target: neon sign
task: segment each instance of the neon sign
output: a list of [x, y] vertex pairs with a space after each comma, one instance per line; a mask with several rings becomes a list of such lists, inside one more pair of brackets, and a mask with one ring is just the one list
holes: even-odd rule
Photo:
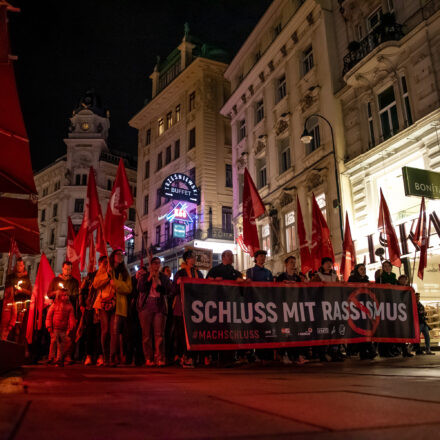
[[189, 206], [185, 203], [179, 202], [166, 214], [164, 216], [158, 217], [158, 220], [166, 219], [169, 223], [175, 222], [179, 222], [184, 224], [188, 224], [193, 223], [194, 219], [188, 212], [187, 207]]

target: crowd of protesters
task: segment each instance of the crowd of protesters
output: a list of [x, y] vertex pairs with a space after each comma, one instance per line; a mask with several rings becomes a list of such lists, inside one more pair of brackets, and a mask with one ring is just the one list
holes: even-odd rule
[[[109, 257], [103, 256], [99, 259], [98, 270], [87, 275], [80, 284], [72, 275], [72, 262], [64, 262], [61, 274], [51, 281], [47, 294], [43, 329], [34, 332], [32, 343], [27, 348], [30, 363], [43, 362], [57, 366], [75, 363], [102, 366], [133, 365], [152, 367], [163, 367], [169, 365], [179, 365], [185, 368], [193, 368], [197, 365], [233, 366], [246, 363], [276, 361], [286, 364], [296, 363], [301, 364], [315, 360], [323, 362], [342, 361], [348, 357], [357, 356], [361, 359], [372, 359], [376, 357], [413, 356], [412, 352], [431, 355], [429, 331], [424, 307], [420, 300], [420, 294], [416, 294], [420, 330], [424, 337], [424, 349], [419, 345], [382, 343], [378, 344], [370, 343], [293, 348], [278, 350], [269, 349], [216, 352], [196, 352], [187, 350], [180, 289], [182, 278], [204, 278], [203, 273], [196, 268], [194, 253], [190, 250], [184, 253], [181, 268], [173, 277], [169, 266], [162, 267], [159, 257], [152, 257], [148, 267], [141, 267], [134, 275], [130, 274], [124, 262], [124, 256], [122, 250], [115, 250]], [[254, 254], [255, 265], [247, 270], [245, 280], [240, 272], [233, 268], [234, 254], [228, 250], [222, 253], [222, 262], [208, 271], [206, 279], [290, 283], [309, 282], [335, 283], [339, 281], [332, 258], [322, 258], [320, 270], [306, 274], [300, 273], [295, 256], [285, 258], [285, 271], [275, 277], [270, 270], [265, 267], [266, 251], [260, 249]], [[24, 343], [32, 288], [23, 260], [18, 258], [14, 271], [7, 276], [1, 314], [0, 339]], [[375, 276], [375, 283], [409, 285], [408, 277], [404, 274], [397, 278], [390, 262], [385, 260]], [[364, 264], [356, 264], [348, 283], [370, 283]]]

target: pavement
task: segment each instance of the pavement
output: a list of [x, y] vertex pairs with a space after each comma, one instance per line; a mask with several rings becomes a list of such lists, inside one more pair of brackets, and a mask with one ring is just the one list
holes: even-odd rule
[[284, 439], [324, 440], [345, 439], [440, 439], [440, 352], [435, 356], [418, 356], [410, 359], [396, 358], [370, 361], [348, 360], [343, 363], [257, 366], [224, 369], [212, 368], [181, 369], [176, 367], [153, 369], [134, 367], [102, 368], [77, 365], [61, 368], [42, 366], [25, 367], [0, 378], [0, 439], [10, 440], [147, 439], [235, 439], [239, 440]]

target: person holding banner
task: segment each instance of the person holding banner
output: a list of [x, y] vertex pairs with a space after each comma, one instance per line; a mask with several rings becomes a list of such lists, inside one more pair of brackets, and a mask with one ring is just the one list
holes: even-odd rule
[[298, 271], [296, 257], [292, 255], [287, 257], [284, 261], [285, 267], [286, 270], [277, 276], [276, 281], [279, 282], [306, 282], [307, 280], [304, 274]]
[[[137, 308], [142, 331], [142, 345], [147, 367], [162, 367], [166, 365], [164, 335], [168, 306], [167, 297], [170, 295], [172, 286], [166, 275], [160, 272], [160, 259], [157, 257], [152, 257], [150, 264], [150, 272], [142, 273], [138, 280], [137, 287], [138, 291], [137, 304]], [[154, 351], [152, 344], [154, 332]]]
[[265, 281], [270, 282], [274, 281], [272, 272], [264, 267], [266, 259], [267, 251], [260, 249], [255, 252], [254, 257], [255, 264], [254, 267], [248, 269], [246, 273], [246, 279], [252, 281]]
[[182, 254], [183, 262], [181, 265], [181, 269], [174, 275], [173, 292], [174, 296], [173, 307], [173, 329], [172, 333], [175, 346], [175, 360], [180, 359], [181, 365], [185, 368], [194, 368], [194, 361], [188, 354], [186, 346], [185, 330], [184, 325], [182, 305], [180, 291], [181, 277], [196, 278], [203, 278], [203, 274], [195, 268], [195, 255], [190, 249]]
[[[349, 344], [349, 348], [354, 346], [354, 349], [359, 351], [359, 355], [361, 360], [372, 360], [378, 355], [372, 342], [363, 342], [365, 343], [353, 344]], [[353, 272], [348, 279], [348, 283], [369, 283], [369, 278], [366, 272], [366, 268], [365, 264], [362, 263], [355, 265]]]
[[396, 276], [397, 275], [391, 271], [393, 267], [390, 261], [385, 259], [382, 263], [382, 269], [377, 272], [375, 280], [376, 280], [376, 283], [383, 284], [388, 284], [397, 285], [398, 283]]
[[[426, 318], [426, 313], [425, 309], [423, 305], [420, 301], [420, 293], [416, 293], [417, 306], [418, 316], [420, 331], [424, 336], [425, 344], [426, 349], [425, 354], [430, 355], [436, 355], [431, 351], [430, 342], [430, 336], [429, 332], [431, 329], [427, 323]], [[423, 354], [422, 350], [419, 342], [415, 347], [417, 356]]]
[[231, 250], [224, 250], [221, 256], [222, 260], [221, 264], [211, 268], [207, 275], [207, 279], [226, 280], [242, 280], [242, 274], [238, 271], [232, 266], [234, 261], [234, 256]]
[[334, 263], [331, 257], [323, 257], [321, 261], [321, 266], [318, 270], [313, 276], [312, 281], [321, 282], [339, 282], [338, 276], [336, 272], [333, 268]]

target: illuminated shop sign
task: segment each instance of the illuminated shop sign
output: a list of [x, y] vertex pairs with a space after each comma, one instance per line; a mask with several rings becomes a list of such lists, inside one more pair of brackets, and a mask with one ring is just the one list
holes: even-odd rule
[[164, 218], [170, 223], [174, 222], [178, 222], [182, 223], [187, 224], [193, 223], [193, 218], [189, 212], [188, 214], [187, 208], [187, 204], [179, 202], [166, 214], [162, 216], [158, 217], [158, 220], [163, 220]]
[[186, 234], [186, 227], [184, 224], [174, 223], [173, 224], [173, 237], [176, 238], [185, 238]]
[[191, 178], [184, 174], [179, 173], [175, 173], [168, 176], [163, 182], [161, 188], [161, 195], [170, 199], [186, 201], [198, 204], [200, 203], [200, 193], [199, 189], [196, 185]]

